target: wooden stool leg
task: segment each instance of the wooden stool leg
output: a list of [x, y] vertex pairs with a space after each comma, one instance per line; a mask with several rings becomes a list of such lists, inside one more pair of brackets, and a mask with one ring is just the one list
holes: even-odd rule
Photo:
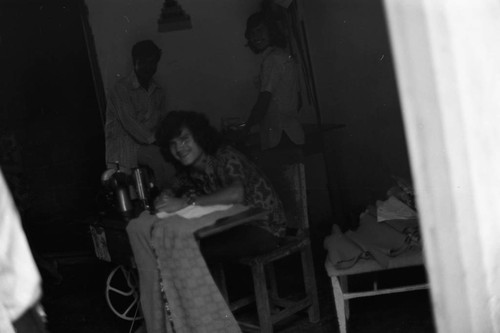
[[335, 304], [338, 320], [340, 333], [347, 333], [346, 319], [345, 306], [343, 294], [340, 282], [336, 276], [332, 276], [331, 279], [333, 290]]
[[308, 245], [301, 253], [301, 258], [303, 271], [303, 275], [306, 295], [311, 300], [311, 305], [308, 310], [308, 314], [310, 322], [315, 323], [319, 322], [320, 318], [320, 311], [318, 295], [316, 282], [315, 275], [315, 271], [313, 259], [312, 252], [310, 245]]
[[266, 267], [268, 272], [270, 289], [271, 297], [273, 299], [279, 299], [278, 288], [278, 286], [274, 267], [273, 263], [271, 263]]
[[267, 287], [264, 265], [260, 263], [252, 264], [252, 273], [254, 285], [256, 301], [257, 309], [259, 320], [259, 325], [262, 333], [273, 333], [273, 325], [271, 317], [269, 298]]

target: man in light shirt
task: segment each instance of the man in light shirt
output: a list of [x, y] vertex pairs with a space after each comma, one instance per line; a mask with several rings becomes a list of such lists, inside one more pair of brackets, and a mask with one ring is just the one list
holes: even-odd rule
[[127, 76], [118, 80], [108, 94], [107, 103], [105, 131], [106, 153], [106, 161], [108, 168], [114, 168], [117, 161], [122, 171], [129, 173], [134, 168], [145, 165], [150, 167], [153, 171], [158, 185], [162, 187], [174, 173], [174, 168], [163, 159], [155, 142], [154, 134], [159, 121], [166, 115], [166, 99], [164, 89], [152, 78], [157, 70], [158, 63], [161, 57], [161, 50], [152, 40], [144, 40], [135, 44], [132, 49], [133, 71]]
[[274, 21], [263, 12], [259, 12], [250, 16], [247, 21], [247, 25], [245, 34], [250, 48], [254, 53], [263, 55], [258, 80], [259, 95], [246, 122], [241, 125], [244, 129], [244, 135], [248, 133], [253, 126], [259, 125], [261, 150], [266, 150], [274, 148], [297, 148], [304, 144], [305, 140], [304, 132], [299, 119], [299, 110], [301, 106], [299, 90], [299, 75], [296, 61], [291, 55], [287, 48], [287, 41], [285, 36]]

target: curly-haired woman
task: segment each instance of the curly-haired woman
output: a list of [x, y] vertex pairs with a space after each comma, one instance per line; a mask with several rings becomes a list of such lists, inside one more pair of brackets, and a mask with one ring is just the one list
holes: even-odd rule
[[[281, 203], [270, 183], [258, 168], [241, 153], [232, 147], [224, 143], [217, 130], [210, 125], [208, 119], [201, 113], [190, 111], [171, 111], [160, 125], [156, 135], [156, 139], [162, 153], [166, 160], [173, 163], [177, 168], [177, 173], [170, 187], [160, 197], [156, 204], [156, 208], [169, 212], [177, 211], [191, 204], [203, 206], [219, 204], [242, 204], [247, 206], [263, 208], [272, 211], [269, 220], [256, 222], [255, 226], [261, 227], [257, 231], [264, 230], [277, 237], [282, 236], [284, 231], [284, 217]], [[241, 249], [241, 242], [237, 248]]]
[[[285, 218], [282, 204], [270, 183], [258, 168], [241, 153], [224, 142], [217, 131], [210, 125], [206, 116], [201, 113], [190, 111], [171, 111], [161, 122], [156, 133], [156, 140], [165, 159], [175, 165], [177, 173], [170, 185], [160, 194], [155, 203], [156, 210], [171, 213], [192, 205], [206, 206], [217, 205], [240, 204], [251, 207], [258, 207], [271, 211], [267, 219], [241, 225], [216, 235], [203, 238], [200, 243], [201, 252], [207, 261], [222, 261], [233, 258], [261, 254], [277, 247], [281, 236], [285, 234]], [[142, 307], [148, 332], [165, 332], [158, 325], [157, 314], [162, 311], [162, 303], [158, 293], [158, 270], [155, 252], [151, 245], [151, 237], [154, 220], [146, 215], [130, 220], [127, 230], [139, 274]]]

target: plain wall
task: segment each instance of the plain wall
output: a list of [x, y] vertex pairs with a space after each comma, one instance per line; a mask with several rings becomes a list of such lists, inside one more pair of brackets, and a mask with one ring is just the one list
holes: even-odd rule
[[[311, 209], [318, 219], [327, 219], [330, 214], [326, 175], [328, 171], [335, 198], [334, 210], [348, 216], [353, 211], [384, 197], [392, 183], [391, 174], [410, 178], [410, 173], [400, 108], [387, 32], [381, 2], [372, 0], [317, 0], [299, 2], [307, 33], [323, 123], [345, 123], [345, 128], [334, 130], [324, 134], [327, 152], [327, 167], [317, 154], [309, 158], [306, 167], [308, 178], [308, 189], [314, 192]], [[128, 74], [132, 68], [130, 50], [136, 40], [153, 39], [164, 51], [156, 78], [167, 89], [169, 109], [193, 109], [208, 113], [214, 125], [219, 126], [221, 117], [236, 116], [245, 120], [258, 94], [253, 82], [258, 72], [260, 59], [245, 46], [244, 31], [246, 18], [259, 8], [260, 0], [221, 0], [217, 1], [185, 0], [178, 2], [191, 17], [193, 29], [161, 33], [157, 32], [157, 22], [162, 6], [162, 1], [142, 0], [123, 1], [111, 0], [86, 0], [100, 68], [106, 89], [120, 76]], [[309, 106], [302, 115], [303, 120], [315, 121], [314, 110]]]
[[99, 65], [106, 90], [110, 88], [117, 78], [129, 74], [132, 69], [131, 48], [135, 42], [145, 39], [152, 39], [164, 52], [155, 78], [167, 91], [169, 109], [191, 109], [207, 113], [214, 125], [219, 126], [221, 117], [239, 116], [244, 120], [252, 107], [257, 94], [253, 81], [258, 72], [259, 59], [245, 45], [244, 31], [247, 16], [259, 9], [259, 1], [239, 0], [220, 0], [216, 1], [188, 0], [178, 2], [191, 18], [192, 29], [159, 33], [157, 24], [163, 2], [148, 0], [119, 1], [115, 0], [85, 0], [89, 10], [89, 19], [95, 42]]
[[331, 131], [324, 136], [328, 153], [329, 172], [334, 178], [345, 211], [363, 207], [368, 203], [385, 197], [385, 192], [393, 183], [390, 175], [397, 175], [410, 179], [410, 169], [389, 41], [382, 4], [376, 0], [317, 0], [301, 2], [313, 67], [322, 120], [326, 123], [336, 123], [345, 124], [345, 128]]
[[[256, 99], [258, 92], [254, 83], [258, 75], [261, 57], [252, 53], [246, 45], [244, 34], [247, 17], [260, 9], [260, 0], [221, 0], [217, 1], [195, 0], [178, 1], [187, 14], [191, 16], [192, 29], [159, 33], [157, 23], [162, 5], [162, 1], [141, 0], [125, 1], [109, 0], [85, 0], [89, 13], [89, 21], [94, 38], [98, 61], [105, 90], [109, 89], [119, 76], [128, 75], [132, 69], [130, 50], [135, 42], [145, 39], [152, 39], [164, 51], [155, 79], [166, 89], [169, 109], [191, 109], [207, 113], [211, 121], [216, 127], [220, 126], [222, 117], [238, 117], [242, 120], [246, 119]], [[325, 173], [321, 157], [316, 155], [310, 158], [306, 168], [308, 175], [308, 186], [314, 206], [310, 211], [315, 213], [313, 219], [323, 219], [330, 214], [328, 196], [325, 185]], [[311, 123], [315, 122], [315, 112], [309, 105], [305, 105], [301, 113], [301, 118], [306, 122]]]

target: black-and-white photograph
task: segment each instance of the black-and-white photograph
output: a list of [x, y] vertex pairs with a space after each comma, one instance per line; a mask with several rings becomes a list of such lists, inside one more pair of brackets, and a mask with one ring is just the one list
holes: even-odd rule
[[0, 0], [0, 333], [467, 333], [500, 332], [500, 203], [500, 44], [500, 1], [485, 0]]

